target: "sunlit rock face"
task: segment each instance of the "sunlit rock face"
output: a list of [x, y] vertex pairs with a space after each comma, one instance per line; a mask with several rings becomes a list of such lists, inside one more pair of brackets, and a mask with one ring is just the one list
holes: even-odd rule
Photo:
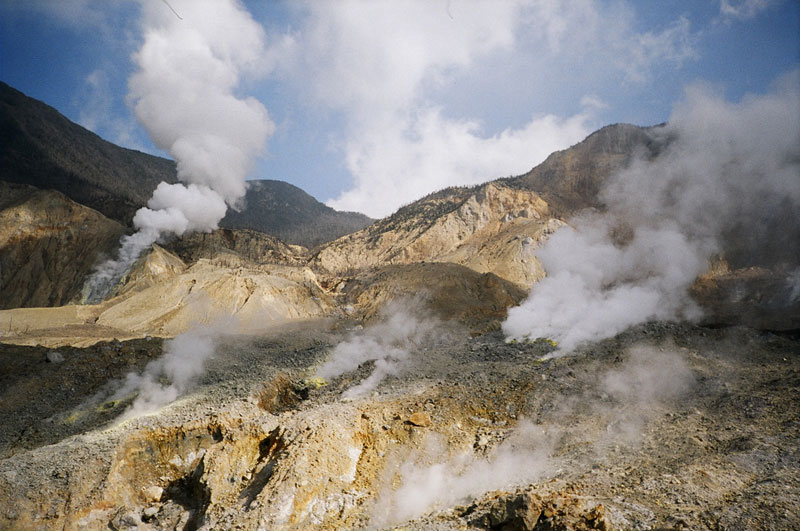
[[83, 279], [105, 252], [110, 252], [124, 231], [123, 227], [94, 210], [74, 202], [58, 192], [51, 190], [40, 190], [29, 186], [0, 182], [0, 266], [2, 273], [0, 280], [0, 309], [23, 307], [57, 306], [65, 304], [78, 296]]
[[480, 273], [491, 272], [527, 288], [542, 276], [543, 272], [533, 252], [543, 239], [563, 223], [551, 217], [548, 206], [536, 193], [516, 189], [497, 183], [490, 183], [475, 188], [444, 190], [400, 209], [397, 213], [363, 230], [335, 241], [325, 246], [313, 257], [311, 264], [325, 271], [339, 274], [385, 264], [408, 264], [422, 262], [446, 262], [462, 265]]
[[103, 340], [136, 338], [148, 336], [173, 337], [198, 324], [227, 321], [230, 333], [258, 333], [273, 323], [323, 317], [333, 313], [334, 302], [318, 285], [314, 273], [308, 268], [260, 265], [245, 261], [235, 254], [218, 256], [215, 260], [201, 259], [188, 267], [178, 257], [156, 246], [133, 270], [117, 296], [97, 305], [76, 305], [51, 308], [16, 309], [0, 312], [0, 325], [4, 330], [5, 340], [19, 344], [74, 345], [90, 345]]

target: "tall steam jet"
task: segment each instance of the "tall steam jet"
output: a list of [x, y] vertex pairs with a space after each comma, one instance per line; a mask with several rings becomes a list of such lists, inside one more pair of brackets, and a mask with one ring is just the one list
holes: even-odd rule
[[239, 98], [234, 93], [242, 77], [261, 74], [266, 39], [262, 28], [236, 0], [172, 0], [169, 4], [153, 1], [142, 1], [142, 22], [143, 44], [133, 58], [139, 69], [130, 77], [128, 99], [138, 119], [158, 147], [169, 152], [177, 162], [177, 175], [182, 184], [160, 183], [145, 207], [136, 212], [133, 221], [136, 231], [133, 235], [123, 237], [117, 258], [101, 264], [84, 285], [83, 294], [86, 302], [98, 302], [104, 298], [146, 248], [163, 236], [184, 234], [189, 231], [210, 231], [215, 229], [229, 207], [237, 208], [246, 191], [245, 178], [274, 128], [265, 107], [253, 97]]

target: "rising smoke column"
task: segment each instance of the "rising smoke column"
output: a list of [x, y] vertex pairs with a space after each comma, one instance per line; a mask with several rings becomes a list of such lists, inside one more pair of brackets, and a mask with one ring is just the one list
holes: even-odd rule
[[665, 150], [653, 161], [639, 160], [609, 180], [600, 197], [608, 208], [602, 213], [584, 214], [571, 221], [572, 227], [558, 230], [537, 255], [548, 273], [521, 306], [511, 309], [502, 330], [510, 337], [547, 337], [558, 341], [562, 351], [569, 351], [584, 342], [612, 336], [630, 326], [653, 319], [693, 319], [701, 314], [687, 294], [696, 277], [708, 268], [708, 260], [719, 252], [736, 266], [767, 265], [790, 275], [800, 264], [800, 100], [800, 71], [781, 77], [771, 92], [732, 104], [702, 85], [688, 88], [685, 101], [676, 107], [668, 125], [657, 134]]
[[253, 97], [240, 98], [234, 93], [243, 76], [262, 74], [262, 59], [265, 55], [265, 36], [262, 28], [236, 0], [171, 0], [170, 4], [153, 1], [142, 1], [142, 22], [143, 44], [132, 58], [139, 68], [130, 78], [128, 100], [140, 122], [158, 147], [169, 152], [177, 161], [177, 177], [183, 184], [160, 183], [145, 207], [136, 212], [133, 221], [137, 233], [122, 238], [118, 257], [101, 264], [84, 286], [84, 296], [90, 303], [101, 300], [144, 250], [164, 235], [181, 235], [188, 231], [212, 231], [230, 207], [236, 207], [246, 193], [245, 178], [274, 128], [265, 107]]

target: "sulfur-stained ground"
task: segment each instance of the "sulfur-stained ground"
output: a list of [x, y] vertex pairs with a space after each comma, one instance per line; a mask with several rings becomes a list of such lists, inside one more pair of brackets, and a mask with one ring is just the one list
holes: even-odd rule
[[354, 322], [313, 321], [257, 337], [226, 337], [191, 390], [155, 414], [117, 422], [136, 396], [109, 402], [110, 393], [128, 372], [138, 373], [161, 354], [161, 339], [102, 343], [86, 349], [61, 348], [62, 361], [46, 361], [51, 349], [0, 345], [0, 527], [8, 529], [327, 529], [370, 528], [439, 529], [791, 529], [800, 523], [800, 345], [797, 336], [737, 328], [712, 328], [652, 322], [562, 357], [551, 357], [554, 347], [546, 342], [506, 343], [498, 331], [475, 337], [452, 326], [428, 344], [410, 346], [410, 360], [363, 397], [343, 398], [343, 393], [368, 377], [377, 365], [373, 360], [326, 382], [313, 377], [337, 343], [363, 333]]

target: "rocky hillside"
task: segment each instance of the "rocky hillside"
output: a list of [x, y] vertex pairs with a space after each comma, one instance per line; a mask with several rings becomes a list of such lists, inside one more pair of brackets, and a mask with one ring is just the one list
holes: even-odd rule
[[[70, 121], [55, 109], [0, 82], [0, 156], [1, 180], [12, 183], [29, 185], [44, 190], [54, 190], [128, 227], [136, 210], [145, 205], [159, 182], [177, 183], [176, 168], [174, 161], [119, 147]], [[262, 180], [252, 182], [245, 198], [245, 206], [240, 212], [230, 211], [220, 225], [227, 228], [256, 230], [278, 237], [289, 243], [311, 247], [360, 229], [373, 221], [362, 214], [334, 211], [293, 185], [279, 181]]]
[[177, 182], [175, 162], [169, 160], [122, 148], [104, 140], [95, 134], [70, 121], [55, 109], [18, 91], [0, 81], [0, 142], [4, 148], [0, 152], [0, 163], [3, 181], [30, 185], [45, 190], [56, 190], [78, 203], [85, 205], [124, 225], [129, 225], [136, 210], [145, 204], [159, 182]]
[[[723, 330], [651, 323], [563, 358], [540, 360], [547, 344], [507, 344], [497, 333], [474, 338], [441, 328], [424, 343], [398, 343], [409, 355], [372, 393], [348, 398], [347, 393], [366, 379], [377, 366], [367, 362], [327, 381], [313, 376], [349, 335], [326, 330], [317, 323], [269, 333], [253, 340], [231, 337], [221, 340], [193, 391], [155, 413], [122, 420], [146, 390], [121, 386], [148, 372], [162, 351], [159, 339], [103, 343], [87, 349], [0, 346], [0, 526], [4, 529], [277, 529], [537, 530], [546, 529], [793, 529], [800, 518], [800, 427], [797, 422], [800, 350], [795, 339], [741, 329]], [[48, 398], [32, 401], [31, 388]]]
[[172, 239], [164, 246], [188, 264], [193, 264], [202, 258], [211, 260], [235, 254], [235, 259], [242, 260], [256, 264], [277, 264], [301, 266], [307, 262], [307, 250], [302, 246], [290, 245], [279, 239], [260, 232], [251, 230], [218, 229], [209, 233], [191, 233], [178, 238]]
[[363, 230], [336, 240], [322, 247], [312, 258], [311, 265], [321, 270], [337, 275], [351, 274], [370, 267], [389, 264], [407, 264], [423, 262], [442, 262], [459, 264], [479, 273], [491, 272], [521, 286], [529, 286], [542, 277], [544, 273], [533, 252], [545, 238], [564, 223], [551, 216], [547, 203], [536, 193], [512, 188], [495, 182], [471, 188], [451, 188], [433, 194], [402, 208], [391, 216], [379, 221]]
[[480, 273], [492, 272], [523, 287], [530, 287], [545, 274], [533, 251], [572, 214], [585, 208], [601, 206], [597, 193], [607, 178], [624, 167], [636, 156], [655, 157], [668, 140], [659, 134], [660, 128], [643, 128], [627, 124], [618, 124], [602, 128], [571, 148], [554, 153], [541, 164], [522, 176], [498, 180], [471, 188], [449, 188], [430, 195], [400, 209], [394, 214], [364, 229], [324, 245], [313, 257], [311, 264], [324, 271], [341, 274], [384, 264], [406, 264], [427, 261], [457, 263]]
[[581, 142], [567, 149], [553, 153], [543, 162], [524, 175], [500, 180], [509, 186], [537, 192], [550, 206], [554, 214], [564, 218], [586, 207], [603, 207], [597, 194], [608, 177], [627, 166], [633, 158], [639, 156], [647, 158], [655, 157], [670, 140], [663, 135], [661, 126], [643, 128], [628, 124], [616, 124], [607, 126], [593, 133]]
[[270, 323], [324, 317], [336, 313], [333, 301], [318, 284], [315, 275], [307, 268], [277, 264], [253, 264], [234, 252], [219, 253], [213, 259], [201, 258], [187, 264], [175, 255], [154, 244], [153, 250], [139, 260], [112, 298], [96, 305], [70, 305], [52, 308], [20, 308], [0, 313], [0, 325], [4, 341], [22, 344], [57, 346], [69, 345], [86, 346], [105, 340], [140, 338], [148, 336], [173, 337], [197, 325], [224, 322], [227, 331], [245, 334], [264, 330]]
[[51, 190], [41, 190], [30, 186], [0, 182], [0, 309], [21, 307], [60, 306], [73, 300], [79, 293], [84, 280], [100, 257], [113, 252], [124, 230], [123, 226], [94, 210], [74, 202], [58, 192]]

